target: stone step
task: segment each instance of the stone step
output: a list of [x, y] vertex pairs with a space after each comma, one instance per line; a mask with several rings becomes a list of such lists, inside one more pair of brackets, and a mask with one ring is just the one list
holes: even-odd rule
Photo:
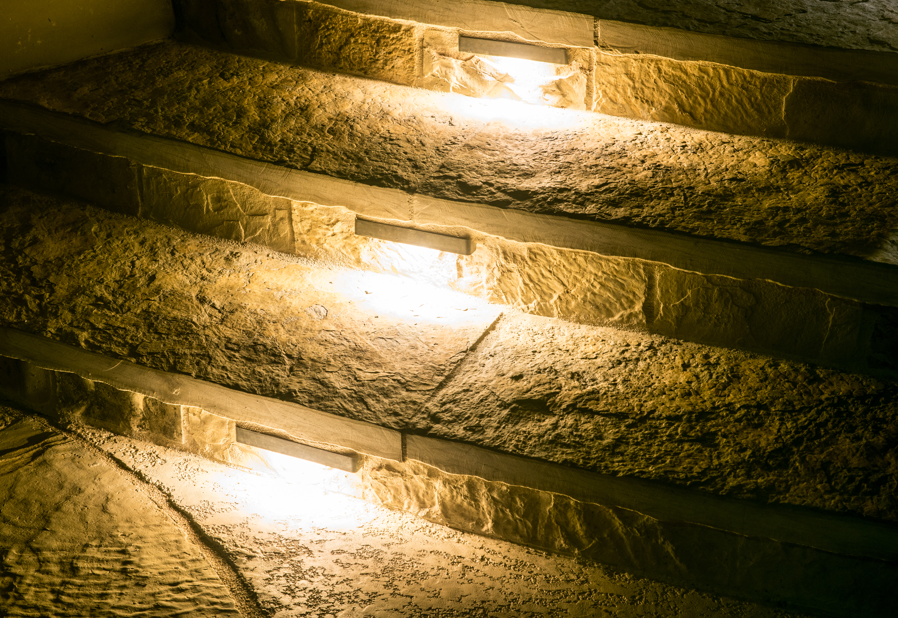
[[344, 269], [144, 222], [70, 201], [4, 186], [0, 216], [0, 351], [4, 393], [43, 413], [77, 415], [99, 426], [226, 459], [233, 447], [232, 430], [239, 426], [331, 449], [348, 448], [367, 454], [362, 474], [371, 494], [381, 501], [457, 527], [612, 563], [662, 579], [837, 615], [886, 616], [894, 605], [898, 510], [894, 468], [898, 383], [658, 337], [525, 315], [457, 293], [428, 297], [404, 278]]
[[[471, 257], [442, 256], [425, 268], [443, 284], [538, 315], [653, 332], [686, 340], [758, 351], [867, 372], [895, 371], [898, 271], [892, 237], [896, 224], [894, 159], [753, 138], [742, 138], [605, 118], [603, 122], [546, 109], [559, 123], [575, 118], [575, 126], [526, 130], [446, 108], [455, 97], [331, 75], [181, 44], [167, 43], [4, 82], [0, 88], [11, 182], [68, 194], [126, 213], [200, 232], [363, 268], [408, 271], [422, 268], [359, 241], [351, 229], [355, 216], [473, 238], [478, 249]], [[773, 149], [802, 156], [786, 163], [770, 163]], [[282, 86], [252, 89], [252, 81], [263, 76]], [[120, 71], [121, 83], [106, 83], [111, 71]], [[176, 79], [167, 75], [175, 65], [182, 67]]]
[[[679, 24], [664, 11], [665, 21], [658, 25], [655, 10], [634, 18], [615, 19], [613, 9], [574, 2], [557, 2], [546, 8], [473, 0], [448, 7], [432, 0], [398, 3], [385, 0], [334, 0], [323, 2], [264, 0], [178, 0], [181, 37], [223, 49], [401, 84], [482, 97], [512, 96], [534, 103], [747, 135], [788, 138], [898, 155], [898, 56], [859, 36], [844, 50], [845, 41], [820, 36], [807, 38], [808, 32], [793, 28], [793, 40], [814, 45], [736, 37], [734, 25], [692, 33], [697, 23]], [[547, 69], [535, 92], [525, 71], [540, 71], [539, 62], [519, 71], [466, 53], [458, 40], [461, 35], [563, 49], [568, 63]], [[858, 24], [858, 31], [874, 29], [881, 38], [882, 22]], [[838, 18], [857, 22], [857, 15]], [[516, 80], [509, 83], [505, 70]], [[719, 7], [703, 7], [709, 13]]]

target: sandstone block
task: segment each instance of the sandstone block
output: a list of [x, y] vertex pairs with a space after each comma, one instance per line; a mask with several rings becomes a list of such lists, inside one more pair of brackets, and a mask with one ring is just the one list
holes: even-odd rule
[[354, 13], [317, 4], [296, 2], [297, 63], [413, 86], [416, 80], [416, 53], [417, 41], [414, 26], [410, 24]]
[[828, 80], [807, 78], [796, 80], [794, 87], [785, 100], [784, 117], [788, 128], [785, 136], [790, 138], [838, 145], [845, 147], [898, 155], [898, 86], [892, 86], [862, 82], [833, 82]]
[[783, 100], [792, 85], [793, 78], [702, 62], [684, 62], [649, 56], [608, 54], [598, 50], [595, 56], [595, 111], [617, 116], [679, 124], [711, 130], [743, 134], [779, 137], [786, 135], [786, 124], [782, 116]]
[[642, 261], [604, 257], [588, 252], [564, 250], [535, 243], [517, 243], [493, 237], [485, 237], [477, 242], [477, 249], [473, 255], [458, 259], [458, 278], [451, 283], [460, 290], [537, 315], [560, 318], [587, 324], [611, 324], [630, 327], [645, 327], [643, 307], [647, 293], [648, 279], [645, 265]]
[[12, 134], [6, 137], [9, 182], [42, 191], [67, 195], [90, 202], [114, 212], [136, 216], [139, 211], [138, 185], [136, 167], [125, 158], [104, 155], [26, 135]]
[[402, 463], [373, 460], [363, 473], [367, 495], [391, 508], [403, 510], [454, 528], [563, 553], [574, 554], [667, 581], [687, 582], [725, 594], [746, 595], [822, 609], [888, 615], [889, 604], [882, 599], [895, 597], [891, 583], [898, 572], [892, 563], [858, 559], [767, 539], [746, 537], [684, 522], [659, 520], [628, 509], [579, 501], [564, 495], [462, 475], [454, 475], [413, 460]]
[[660, 266], [651, 304], [653, 314], [648, 317], [650, 330], [668, 336], [717, 345], [733, 346], [794, 356], [850, 366], [865, 366], [869, 343], [863, 341], [865, 314], [862, 304], [829, 296], [815, 290], [787, 287], [764, 281], [735, 279], [691, 273]]
[[179, 173], [152, 167], [141, 167], [141, 216], [162, 223], [198, 233], [206, 234], [240, 242], [253, 242], [275, 250], [290, 253], [294, 250], [290, 200], [268, 196], [243, 184]]

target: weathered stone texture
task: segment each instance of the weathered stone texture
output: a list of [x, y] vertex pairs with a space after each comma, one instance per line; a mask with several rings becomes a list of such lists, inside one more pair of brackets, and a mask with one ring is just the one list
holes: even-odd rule
[[201, 552], [151, 499], [115, 467], [83, 444], [46, 429], [31, 417], [18, 418], [4, 407], [0, 411], [0, 547], [3, 557], [3, 586], [0, 601], [5, 616], [95, 616], [99, 618], [138, 614], [146, 616], [240, 616], [229, 592]]
[[892, 150], [898, 137], [898, 87], [860, 82], [838, 83], [821, 79], [802, 79], [795, 81], [794, 87], [785, 100], [783, 113], [788, 129], [786, 136], [795, 139], [819, 141], [849, 148], [857, 148], [880, 152]]
[[[567, 65], [553, 65], [546, 63], [532, 63], [529, 74], [514, 76], [503, 70], [500, 59], [460, 52], [458, 48], [458, 30], [432, 29], [425, 30], [422, 40], [422, 75], [419, 84], [427, 89], [461, 94], [474, 97], [523, 101], [527, 103], [579, 110], [587, 109], [591, 90], [588, 85], [592, 70], [592, 56], [589, 50], [573, 49], [567, 50]], [[518, 42], [515, 38], [508, 36], [508, 40]], [[507, 38], [498, 33], [498, 38]]]
[[503, 320], [427, 407], [426, 422], [414, 420], [414, 426], [434, 436], [480, 444], [498, 450], [611, 474], [658, 480], [740, 498], [822, 508], [898, 520], [898, 425], [895, 421], [898, 392], [896, 383], [721, 349], [678, 342], [654, 336], [572, 325], [524, 315]]
[[[571, 553], [665, 580], [701, 582], [701, 586], [745, 597], [792, 603], [805, 607], [882, 616], [890, 615], [893, 579], [898, 575], [895, 565], [859, 560], [771, 540], [745, 537], [681, 522], [664, 522], [630, 510], [577, 501], [564, 495], [483, 480], [477, 477], [447, 474], [436, 468], [411, 460], [404, 464], [374, 459], [364, 471], [367, 490], [389, 508], [399, 509], [454, 528], [563, 553]], [[853, 594], [862, 588], [867, 594]]]
[[353, 74], [413, 86], [417, 77], [416, 62], [417, 39], [414, 25], [345, 11], [317, 3], [275, 0], [179, 0], [187, 36], [198, 36], [201, 40], [239, 52], [263, 55], [274, 59]]
[[[796, 249], [870, 255], [898, 228], [898, 160], [808, 145], [718, 134], [541, 108], [539, 115], [556, 126], [516, 128], [499, 121], [489, 124], [464, 110], [450, 111], [447, 96], [339, 76], [177, 44], [161, 44], [0, 83], [0, 97], [30, 102], [55, 110], [282, 165], [375, 185], [399, 188], [439, 197], [564, 216], [578, 217]], [[465, 105], [496, 117], [500, 111], [473, 100]]]
[[[869, 323], [877, 318], [877, 309], [827, 295], [815, 290], [782, 286], [772, 282], [757, 280], [740, 280], [719, 276], [696, 274], [659, 265], [646, 305], [648, 329], [653, 332], [691, 341], [790, 355], [826, 363], [858, 368], [881, 364], [871, 358]], [[892, 364], [898, 359], [894, 353], [889, 353]]]
[[[781, 137], [787, 135], [787, 125], [783, 115], [784, 99], [792, 88], [794, 79], [786, 76], [761, 73], [711, 63], [687, 62], [637, 55], [614, 55], [599, 51], [595, 56], [595, 111], [613, 115], [645, 120], [668, 122], [710, 130], [750, 135]], [[815, 140], [814, 132], [806, 132], [805, 139]]]
[[140, 216], [161, 223], [238, 242], [253, 242], [281, 252], [293, 253], [295, 249], [291, 219], [291, 200], [267, 196], [243, 184], [176, 173], [156, 168], [141, 166], [140, 171], [141, 188], [140, 193], [141, 203]]
[[6, 136], [6, 149], [9, 154], [7, 176], [13, 182], [38, 189], [44, 192], [62, 194], [85, 200], [111, 211], [136, 216], [140, 210], [138, 167], [127, 159], [94, 153], [62, 144], [51, 142], [32, 136], [12, 134]]
[[594, 15], [598, 18], [745, 38], [803, 43], [812, 45], [893, 52], [898, 50], [898, 11], [890, 0], [868, 0], [864, 2], [830, 2], [826, 0], [780, 0], [773, 2], [762, 0], [678, 0], [675, 5], [665, 0], [645, 0], [638, 2], [609, 0], [516, 0], [515, 4]]
[[389, 426], [401, 426], [407, 416], [414, 414], [499, 314], [500, 309], [458, 293], [440, 292], [430, 310], [419, 289], [393, 277], [315, 267], [263, 250], [237, 246], [150, 225], [87, 207], [60, 207], [59, 202], [31, 196], [6, 209], [2, 216], [0, 282], [2, 321], [5, 325], [162, 370], [187, 374], [247, 392], [290, 400], [321, 410]]
[[73, 374], [55, 372], [56, 408], [50, 416], [82, 422], [122, 435], [145, 440], [165, 446], [179, 446], [183, 443], [181, 406], [167, 404], [138, 393], [119, 390], [100, 382], [82, 378]]

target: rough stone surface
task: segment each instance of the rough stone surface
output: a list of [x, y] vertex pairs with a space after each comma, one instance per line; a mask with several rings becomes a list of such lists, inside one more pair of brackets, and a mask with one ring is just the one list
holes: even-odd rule
[[866, 255], [875, 252], [898, 227], [898, 160], [808, 145], [734, 136], [544, 108], [520, 122], [490, 120], [525, 106], [491, 107], [488, 103], [323, 73], [169, 42], [0, 83], [0, 98], [31, 102], [51, 109], [287, 166], [380, 186], [400, 188], [433, 196], [570, 217], [578, 217], [796, 249]]
[[[744, 70], [717, 64], [696, 62], [680, 62], [663, 58], [638, 55], [616, 55], [600, 52], [595, 55], [595, 111], [617, 116], [673, 123], [716, 131], [785, 138], [788, 127], [783, 111], [784, 100], [792, 89], [795, 80], [789, 77]], [[814, 141], [814, 131], [804, 131], [801, 137]]]
[[617, 475], [653, 479], [739, 498], [814, 507], [892, 520], [898, 519], [898, 426], [895, 421], [898, 390], [896, 383], [735, 352], [636, 334], [567, 324], [531, 316], [504, 318], [432, 401], [415, 427], [433, 436], [472, 442], [502, 451]]
[[222, 547], [259, 596], [261, 607], [276, 616], [309, 613], [349, 618], [375, 616], [585, 616], [608, 614], [625, 618], [649, 615], [718, 618], [799, 618], [799, 614], [658, 583], [577, 558], [548, 554], [542, 551], [453, 530], [347, 497], [333, 489], [346, 483], [345, 475], [317, 467], [284, 465], [281, 478], [253, 475], [149, 444], [137, 450], [128, 439], [88, 430], [84, 436], [163, 488]]
[[241, 53], [259, 54], [277, 59], [413, 86], [417, 76], [417, 38], [414, 25], [345, 11], [313, 2], [270, 0], [178, 0], [187, 34], [199, 37], [204, 42], [220, 45]]
[[325, 411], [395, 427], [416, 412], [499, 314], [500, 309], [459, 293], [435, 290], [432, 294], [396, 277], [314, 267], [262, 249], [250, 249], [155, 226], [87, 207], [57, 209], [58, 203], [35, 198], [7, 208], [3, 215], [0, 287], [2, 321], [6, 325], [167, 371], [187, 374], [252, 393], [286, 399]]
[[652, 332], [692, 341], [793, 356], [845, 367], [862, 368], [898, 368], [898, 354], [870, 348], [874, 344], [869, 324], [886, 323], [893, 318], [882, 310], [827, 295], [811, 289], [792, 288], [761, 280], [740, 280], [719, 276], [705, 275], [659, 266], [654, 271], [643, 308], [648, 329]]
[[[396, 277], [314, 268], [253, 248], [228, 246], [91, 209], [32, 197], [3, 215], [0, 322], [8, 326], [163, 370], [181, 372], [245, 391], [290, 400], [336, 414], [610, 474], [636, 476], [746, 499], [801, 505], [892, 520], [898, 519], [898, 429], [895, 425], [896, 383], [726, 350], [667, 340], [657, 336], [577, 325], [531, 316], [504, 317], [487, 333], [500, 309], [453, 296], [403, 295], [404, 285], [382, 288]], [[895, 339], [894, 326], [874, 333], [884, 352]]]
[[229, 593], [197, 547], [190, 543], [162, 510], [120, 472], [82, 444], [43, 427], [39, 422], [0, 406], [0, 588], [0, 603], [4, 616], [148, 616], [240, 616]]
[[626, 0], [515, 0], [515, 4], [587, 14], [604, 19], [638, 23], [661, 27], [671, 27], [707, 33], [764, 40], [778, 40], [824, 46], [893, 52], [898, 51], [898, 11], [890, 0], [869, 0], [862, 2], [834, 2], [827, 0], [679, 0], [674, 4], [661, 0], [644, 0], [636, 3]]
[[[366, 485], [384, 504], [454, 528], [565, 553], [572, 553], [660, 578], [681, 581], [687, 578], [712, 589], [723, 590], [749, 598], [760, 598], [826, 611], [888, 616], [894, 596], [891, 590], [898, 569], [873, 561], [858, 561], [805, 547], [794, 547], [765, 539], [747, 538], [684, 523], [660, 521], [627, 509], [580, 502], [563, 495], [487, 481], [476, 477], [449, 474], [411, 460], [405, 464], [394, 462], [376, 462], [366, 472]], [[741, 565], [735, 572], [731, 569], [734, 564]], [[864, 588], [868, 594], [854, 594]]]
[[171, 172], [163, 169], [141, 166], [139, 171], [141, 184], [139, 216], [161, 223], [238, 242], [253, 242], [281, 252], [295, 253], [291, 220], [291, 201], [287, 199], [270, 197], [242, 184]]
[[[898, 133], [898, 86], [865, 84], [860, 82], [838, 83], [820, 79], [795, 80], [794, 87], [785, 100], [783, 116], [788, 128], [786, 136], [795, 139], [817, 140], [836, 145], [881, 151], [890, 147]], [[881, 110], [890, 110], [888, 114], [881, 114]]]

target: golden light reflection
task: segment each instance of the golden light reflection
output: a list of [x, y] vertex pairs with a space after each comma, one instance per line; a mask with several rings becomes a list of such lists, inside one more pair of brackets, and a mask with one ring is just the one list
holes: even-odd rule
[[367, 264], [376, 266], [380, 270], [385, 272], [404, 275], [431, 286], [445, 286], [455, 279], [457, 270], [456, 262], [458, 255], [442, 252], [432, 249], [386, 241], [376, 240], [366, 245], [363, 251], [362, 259]]
[[477, 99], [460, 95], [449, 95], [444, 99], [447, 111], [458, 114], [467, 118], [484, 122], [500, 121], [516, 127], [528, 129], [575, 130], [591, 126], [595, 121], [595, 115], [589, 112], [558, 108], [541, 105], [532, 105], [525, 102], [505, 99]]
[[487, 302], [444, 287], [439, 287], [426, 282], [396, 275], [346, 271], [331, 279], [339, 291], [358, 305], [362, 312], [375, 315], [375, 319], [392, 318], [415, 324], [426, 323], [445, 325], [459, 325], [482, 318], [477, 313], [489, 306]]
[[[252, 517], [260, 522], [278, 523], [288, 521], [293, 525], [334, 530], [358, 528], [370, 519], [370, 506], [355, 497], [361, 495], [360, 479], [355, 475], [284, 455], [246, 446], [253, 451], [251, 472], [217, 466], [211, 473], [210, 483], [217, 493], [236, 499], [240, 515]], [[236, 513], [228, 512], [231, 518]]]

